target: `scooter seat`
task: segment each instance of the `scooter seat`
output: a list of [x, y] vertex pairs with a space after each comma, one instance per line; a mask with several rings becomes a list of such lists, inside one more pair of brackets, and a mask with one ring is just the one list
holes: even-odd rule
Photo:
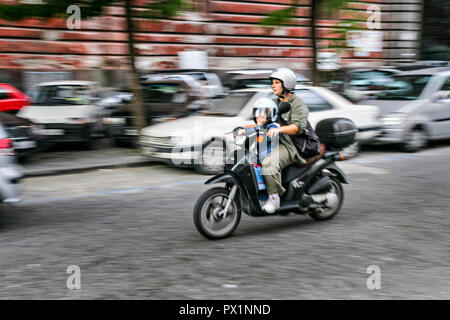
[[287, 186], [292, 180], [296, 178], [302, 173], [307, 170], [310, 166], [324, 156], [326, 150], [325, 145], [321, 144], [321, 150], [320, 154], [314, 157], [307, 159], [305, 164], [297, 164], [295, 163], [283, 169], [282, 174], [282, 182], [283, 186]]

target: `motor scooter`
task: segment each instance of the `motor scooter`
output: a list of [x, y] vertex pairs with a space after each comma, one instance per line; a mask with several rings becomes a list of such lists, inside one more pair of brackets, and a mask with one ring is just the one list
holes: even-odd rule
[[[343, 118], [325, 119], [316, 126], [316, 132], [322, 144], [321, 154], [307, 160], [303, 166], [290, 165], [282, 171], [282, 184], [286, 191], [280, 198], [280, 208], [273, 214], [269, 214], [262, 210], [264, 195], [264, 191], [258, 187], [257, 177], [253, 163], [254, 155], [257, 149], [256, 144], [267, 137], [267, 132], [257, 131], [247, 135], [235, 136], [235, 142], [237, 149], [229, 155], [224, 167], [224, 173], [215, 176], [207, 180], [205, 184], [212, 184], [225, 183], [224, 187], [214, 187], [204, 192], [196, 202], [193, 213], [194, 224], [199, 233], [209, 239], [220, 239], [228, 237], [235, 231], [239, 224], [242, 212], [254, 217], [260, 217], [276, 215], [307, 214], [316, 220], [327, 220], [336, 216], [342, 206], [344, 198], [344, 190], [342, 184], [348, 184], [348, 178], [335, 162], [343, 159], [339, 152], [346, 146], [354, 142], [357, 129], [351, 120]], [[290, 108], [289, 103], [279, 105], [280, 113], [287, 112]]]

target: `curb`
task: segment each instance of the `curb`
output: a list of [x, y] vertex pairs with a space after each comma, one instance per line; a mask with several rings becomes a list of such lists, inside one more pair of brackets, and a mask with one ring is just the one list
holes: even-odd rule
[[132, 167], [142, 167], [151, 165], [156, 163], [147, 159], [143, 161], [129, 162], [124, 163], [120, 163], [100, 165], [86, 166], [68, 168], [50, 169], [31, 170], [27, 173], [25, 169], [24, 172], [23, 178], [39, 177], [46, 176], [61, 175], [68, 174], [85, 172], [97, 170], [102, 169], [112, 169]]

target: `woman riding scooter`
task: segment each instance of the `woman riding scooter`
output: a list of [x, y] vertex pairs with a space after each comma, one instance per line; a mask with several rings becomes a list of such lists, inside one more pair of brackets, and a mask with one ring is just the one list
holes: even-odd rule
[[296, 83], [296, 76], [294, 72], [287, 68], [278, 68], [271, 73], [270, 78], [272, 81], [272, 89], [274, 94], [278, 97], [275, 101], [277, 105], [283, 102], [288, 102], [291, 106], [291, 110], [282, 115], [283, 123], [287, 123], [277, 128], [273, 128], [268, 131], [268, 136], [270, 137], [280, 134], [278, 152], [273, 152], [265, 158], [262, 164], [262, 170], [267, 188], [269, 198], [263, 208], [266, 213], [272, 214], [280, 208], [280, 196], [286, 191], [282, 184], [281, 177], [281, 173], [284, 168], [292, 164], [297, 163], [302, 164], [306, 162], [304, 158], [299, 153], [290, 136], [302, 134], [307, 125], [309, 110], [303, 101], [295, 95], [294, 91]]
[[[261, 208], [261, 191], [259, 187], [256, 170], [253, 164], [259, 144], [268, 138], [267, 130], [263, 128], [254, 132], [245, 133], [241, 136], [233, 134], [237, 148], [229, 156], [225, 165], [223, 173], [209, 179], [205, 184], [225, 183], [224, 187], [215, 187], [207, 190], [200, 196], [195, 205], [193, 215], [195, 226], [200, 233], [209, 239], [220, 239], [230, 236], [235, 230], [239, 224], [242, 212], [255, 217], [271, 216]], [[357, 129], [350, 120], [341, 118], [322, 120], [317, 126], [320, 138], [328, 145], [331, 151], [325, 154], [323, 148], [320, 156], [309, 159], [304, 167], [289, 166], [283, 170], [283, 186], [287, 191], [282, 195], [280, 208], [274, 214], [285, 215], [290, 213], [303, 214], [309, 214], [313, 219], [320, 220], [330, 219], [338, 213], [343, 201], [343, 192], [342, 183], [348, 183], [344, 173], [336, 166], [335, 161], [341, 159], [338, 151], [354, 142]], [[284, 102], [279, 104], [279, 113], [288, 113], [290, 108], [288, 103]], [[273, 155], [277, 148], [268, 155]]]

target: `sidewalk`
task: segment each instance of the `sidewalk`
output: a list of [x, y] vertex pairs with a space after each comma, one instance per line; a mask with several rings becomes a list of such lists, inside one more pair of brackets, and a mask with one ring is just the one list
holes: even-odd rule
[[143, 166], [150, 165], [151, 161], [146, 157], [140, 154], [138, 150], [130, 148], [122, 148], [110, 146], [108, 141], [103, 140], [99, 140], [94, 150], [83, 150], [76, 147], [72, 148], [68, 146], [54, 148], [34, 154], [22, 164], [25, 178], [30, 177], [45, 176], [52, 175], [73, 173], [99, 169]]

